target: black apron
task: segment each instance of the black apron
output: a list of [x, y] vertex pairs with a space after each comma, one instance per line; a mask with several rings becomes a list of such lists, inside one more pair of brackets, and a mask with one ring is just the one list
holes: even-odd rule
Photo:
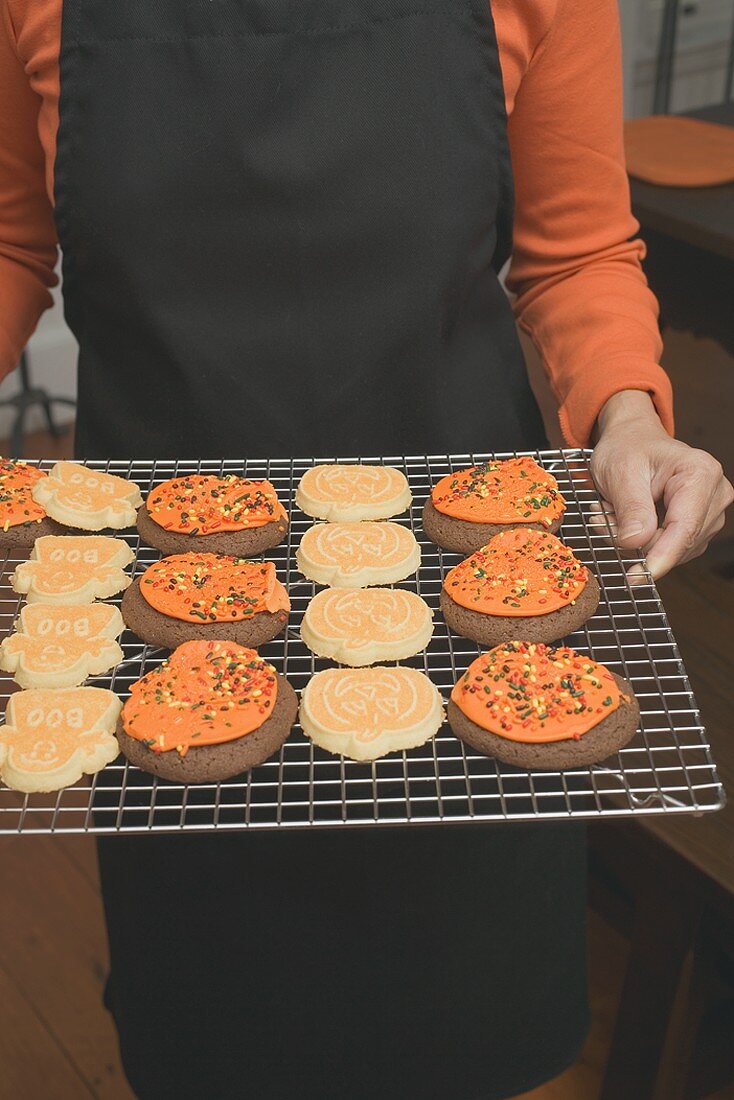
[[[545, 442], [509, 306], [496, 275], [511, 249], [512, 185], [500, 64], [488, 0], [135, 0], [64, 0], [55, 213], [64, 255], [64, 307], [80, 345], [77, 451], [81, 457], [209, 457], [431, 453], [535, 447]], [[304, 834], [150, 836], [101, 839], [99, 855], [112, 961], [109, 994], [127, 1074], [139, 1098], [468, 1099], [508, 1096], [558, 1072], [575, 1057], [585, 1034], [583, 831], [570, 825], [320, 830]]]

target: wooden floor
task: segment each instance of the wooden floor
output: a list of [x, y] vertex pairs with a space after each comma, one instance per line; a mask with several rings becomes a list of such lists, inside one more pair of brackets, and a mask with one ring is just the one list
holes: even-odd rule
[[[120, 1068], [114, 1030], [101, 1002], [106, 965], [106, 946], [93, 842], [88, 838], [0, 838], [0, 1083], [0, 1100], [132, 1100]], [[700, 690], [704, 718], [728, 733], [730, 675], [712, 677], [706, 653], [700, 646], [700, 637], [720, 637], [728, 643], [726, 620], [716, 613], [722, 585], [734, 586], [734, 543], [726, 531], [706, 560], [683, 567], [663, 585], [663, 595], [695, 688]], [[589, 919], [590, 980], [593, 1021], [589, 1038], [576, 1064], [555, 1080], [525, 1095], [523, 1100], [595, 1100], [603, 1070], [626, 959], [627, 943], [592, 913]], [[734, 445], [726, 402], [711, 402], [710, 393], [732, 393], [731, 363], [715, 345], [682, 337], [671, 340], [667, 366], [678, 388], [680, 434], [691, 442], [715, 449], [731, 470], [734, 466]], [[43, 436], [30, 439], [27, 454], [63, 455], [69, 452], [68, 436], [56, 443]], [[732, 1100], [733, 1090], [717, 1093], [717, 1100]]]

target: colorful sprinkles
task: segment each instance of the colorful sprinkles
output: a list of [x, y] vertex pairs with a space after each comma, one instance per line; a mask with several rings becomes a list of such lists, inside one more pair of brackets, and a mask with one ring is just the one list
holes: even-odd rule
[[514, 528], [499, 533], [470, 557], [449, 571], [444, 581], [444, 589], [456, 603], [471, 610], [486, 614], [507, 617], [531, 616], [547, 614], [574, 603], [588, 582], [588, 570], [553, 533], [525, 528]]
[[243, 558], [205, 553], [190, 553], [170, 556], [148, 567], [141, 578], [140, 589], [145, 600], [155, 609], [168, 616], [185, 621], [199, 620], [203, 623], [246, 620], [263, 611], [280, 613], [284, 622], [290, 605], [285, 588], [278, 580], [273, 562], [252, 562]]
[[183, 757], [193, 747], [226, 743], [252, 732], [263, 724], [271, 714], [277, 697], [277, 676], [274, 667], [262, 659], [256, 651], [227, 641], [190, 641], [179, 646], [167, 660], [134, 684], [122, 713], [123, 726], [126, 732], [156, 753], [175, 750]]
[[580, 738], [615, 710], [626, 697], [621, 693], [614, 677], [608, 669], [568, 647], [555, 648], [541, 644], [512, 641], [498, 646], [476, 659], [454, 687], [451, 699], [471, 721], [489, 731], [510, 740], [531, 743], [546, 743]]
[[541, 524], [548, 528], [564, 514], [565, 501], [559, 490], [557, 480], [527, 455], [505, 460], [489, 461], [443, 478], [433, 487], [431, 500], [438, 511], [458, 519], [472, 522], [496, 524]]
[[0, 525], [5, 533], [9, 528], [23, 525], [28, 526], [34, 523], [40, 523], [46, 516], [46, 512], [33, 498], [31, 493], [33, 484], [47, 476], [36, 467], [17, 460], [0, 458]]
[[233, 531], [260, 527], [272, 522], [288, 519], [271, 482], [250, 480], [231, 474], [222, 476], [210, 475], [191, 475], [170, 479], [153, 489], [147, 498], [146, 507], [151, 518], [165, 530], [192, 535], [205, 535], [220, 531]]

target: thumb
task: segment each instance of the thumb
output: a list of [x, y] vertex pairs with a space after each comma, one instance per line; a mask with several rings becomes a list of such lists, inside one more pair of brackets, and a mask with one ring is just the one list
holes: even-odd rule
[[649, 476], [645, 472], [620, 466], [615, 472], [606, 488], [606, 494], [615, 511], [617, 523], [617, 541], [624, 546], [633, 547], [645, 546], [652, 538], [658, 526], [658, 519]]

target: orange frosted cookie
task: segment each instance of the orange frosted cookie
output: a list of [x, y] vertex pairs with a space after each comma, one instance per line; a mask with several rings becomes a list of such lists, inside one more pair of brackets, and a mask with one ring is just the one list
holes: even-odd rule
[[424, 508], [423, 525], [428, 537], [442, 548], [461, 553], [470, 553], [487, 543], [492, 536], [512, 525], [556, 532], [560, 527], [565, 509], [565, 502], [555, 478], [528, 456], [492, 461], [443, 477], [433, 488]]
[[48, 517], [43, 507], [33, 499], [32, 488], [47, 475], [34, 466], [18, 460], [0, 458], [0, 549], [31, 546], [42, 535], [61, 533], [62, 528]]
[[408, 528], [392, 522], [326, 523], [315, 524], [305, 532], [297, 552], [297, 567], [304, 576], [321, 584], [337, 587], [362, 587], [394, 583], [416, 572], [420, 565], [420, 549], [414, 536]]
[[87, 677], [102, 675], [123, 659], [123, 654], [117, 640], [125, 627], [118, 607], [104, 603], [73, 605], [53, 605], [34, 603], [24, 607], [16, 624], [17, 631], [0, 642], [0, 668], [13, 674], [17, 683], [26, 688], [59, 688], [80, 685]]
[[277, 577], [274, 563], [248, 561], [242, 558], [206, 553], [189, 553], [166, 557], [150, 566], [135, 580], [123, 599], [122, 613], [127, 626], [149, 644], [173, 648], [182, 642], [200, 639], [227, 639], [248, 646], [258, 646], [284, 630], [290, 605], [287, 592]]
[[486, 645], [494, 645], [517, 637], [536, 642], [554, 641], [580, 628], [595, 611], [599, 601], [599, 586], [592, 574], [554, 534], [526, 528], [511, 528], [497, 534], [488, 543], [447, 573], [441, 595], [441, 608], [450, 630]]
[[139, 486], [121, 477], [89, 468], [69, 461], [61, 461], [55, 464], [48, 477], [35, 483], [32, 491], [34, 500], [46, 509], [47, 514], [64, 526], [91, 531], [99, 531], [107, 528], [122, 529], [132, 526], [135, 522], [138, 508], [143, 504]]
[[91, 687], [69, 689], [20, 691], [11, 696], [7, 707], [4, 725], [0, 726], [0, 777], [9, 787], [26, 793], [55, 791], [75, 783], [84, 775], [97, 772], [118, 755], [119, 747], [113, 733], [121, 707], [119, 699], [109, 690]]
[[90, 603], [96, 599], [105, 599], [118, 593], [130, 584], [130, 578], [123, 569], [134, 560], [134, 553], [124, 540], [107, 536], [67, 536], [42, 536], [36, 540], [29, 560], [18, 565], [13, 573], [12, 584], [14, 591], [27, 595], [28, 603], [41, 602], [53, 604], [67, 604]]
[[333, 754], [340, 754], [355, 760], [374, 760], [391, 752], [404, 750], [422, 745], [436, 734], [443, 721], [443, 705], [440, 694], [428, 677], [414, 669], [398, 666], [354, 669], [328, 669], [318, 673], [310, 679], [302, 694], [299, 716], [304, 733], [318, 746]]
[[318, 592], [308, 604], [301, 626], [301, 638], [312, 652], [350, 666], [364, 666], [383, 661], [402, 660], [419, 652], [427, 646], [433, 634], [432, 612], [425, 602], [414, 593], [400, 589], [382, 589], [328, 588]]
[[144, 541], [168, 554], [187, 551], [220, 553], [241, 556], [257, 555], [281, 542], [287, 533], [288, 517], [271, 483], [265, 480], [253, 480], [229, 474], [224, 476], [208, 475], [183, 475], [166, 481], [152, 490], [138, 516], [137, 527]]
[[296, 503], [307, 515], [332, 522], [349, 522], [386, 519], [404, 512], [411, 504], [412, 498], [407, 479], [403, 473], [395, 468], [376, 465], [352, 464], [326, 464], [313, 467], [302, 476], [296, 495]]
[[566, 768], [599, 762], [618, 750], [634, 736], [640, 713], [630, 685], [610, 670], [568, 647], [553, 647], [521, 641], [511, 641], [498, 646], [477, 658], [453, 688], [447, 715], [455, 734], [483, 753], [520, 767], [545, 769]]
[[256, 651], [229, 641], [188, 641], [177, 648], [169, 659], [133, 685], [121, 716], [118, 733], [122, 751], [132, 763], [156, 775], [183, 783], [220, 781], [259, 764], [277, 751], [286, 739], [295, 720], [297, 708], [296, 693], [274, 667], [260, 657]]

